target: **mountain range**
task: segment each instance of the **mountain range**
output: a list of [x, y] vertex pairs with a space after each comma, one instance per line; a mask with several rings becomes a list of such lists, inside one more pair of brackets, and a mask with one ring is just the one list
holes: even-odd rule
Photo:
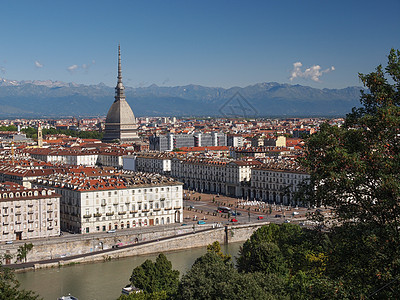
[[[281, 84], [274, 82], [269, 82], [240, 87], [224, 88], [195, 85], [168, 87], [153, 85], [146, 87], [135, 88], [125, 87], [126, 98], [136, 116], [207, 116], [216, 117], [220, 116], [233, 117], [302, 116], [342, 116], [351, 111], [351, 108], [359, 105], [361, 87], [349, 87], [341, 89], [318, 89], [300, 85]], [[82, 116], [105, 116], [114, 99], [114, 89], [102, 83], [95, 85], [87, 85], [48, 80], [44, 81], [14, 81], [0, 78], [0, 118], [23, 117], [27, 118], [44, 117]]]

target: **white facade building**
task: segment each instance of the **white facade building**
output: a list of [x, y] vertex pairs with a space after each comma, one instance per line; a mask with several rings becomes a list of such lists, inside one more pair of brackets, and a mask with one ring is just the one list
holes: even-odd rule
[[29, 189], [17, 184], [10, 182], [0, 183], [0, 241], [27, 240], [25, 239], [59, 236], [60, 232], [60, 195], [55, 193], [55, 189]]
[[292, 162], [288, 162], [279, 164], [273, 163], [264, 165], [258, 168], [252, 169], [251, 182], [251, 187], [249, 191], [250, 197], [272, 203], [278, 203], [288, 205], [288, 204], [295, 205], [301, 205], [294, 199], [294, 195], [298, 190], [298, 186], [304, 181], [308, 180], [310, 176], [296, 164]]
[[89, 233], [143, 226], [161, 225], [173, 223], [179, 223], [183, 221], [182, 183], [160, 175], [150, 174], [135, 174], [133, 175], [123, 175], [122, 177], [105, 179], [101, 178], [96, 180], [68, 175], [63, 176], [59, 175], [38, 179], [36, 183], [39, 186], [50, 186], [62, 195], [61, 202], [61, 229], [79, 233]]

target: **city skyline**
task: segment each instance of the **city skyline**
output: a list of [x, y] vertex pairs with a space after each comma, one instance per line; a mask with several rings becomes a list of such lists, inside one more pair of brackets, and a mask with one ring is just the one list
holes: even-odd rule
[[149, 3], [134, 1], [122, 1], [117, 5], [104, 1], [95, 1], [55, 3], [48, 1], [7, 3], [0, 14], [4, 42], [0, 47], [0, 77], [12, 80], [55, 80], [85, 84], [97, 84], [102, 82], [111, 87], [115, 82], [115, 46], [121, 42], [126, 86], [143, 87], [155, 84], [162, 86], [175, 86], [191, 84], [222, 87], [245, 86], [260, 82], [274, 82], [305, 85], [317, 88], [341, 88], [349, 86], [361, 86], [357, 72], [368, 73], [378, 64], [384, 64], [390, 48], [400, 48], [400, 42], [393, 38], [395, 30], [400, 27], [400, 22], [396, 15], [400, 5], [399, 1], [388, 1], [377, 3], [372, 1], [347, 3], [343, 1], [321, 4], [316, 1], [300, 3], [294, 1], [276, 2], [255, 1], [250, 4], [241, 1], [197, 2], [177, 1], [171, 2], [153, 1]]

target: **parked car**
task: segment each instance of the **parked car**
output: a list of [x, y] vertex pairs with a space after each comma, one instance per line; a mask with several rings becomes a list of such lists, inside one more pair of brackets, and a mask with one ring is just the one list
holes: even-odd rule
[[233, 216], [239, 216], [242, 214], [239, 212], [232, 211], [231, 214]]
[[283, 216], [279, 214], [277, 214], [276, 213], [275, 218], [281, 218]]
[[238, 220], [234, 218], [230, 220], [232, 221], [230, 222], [238, 222]]
[[11, 241], [6, 241], [6, 244], [13, 244], [13, 241], [9, 240]]
[[107, 233], [114, 233], [117, 231], [114, 229], [110, 229], [112, 230], [108, 230]]
[[200, 225], [206, 224], [206, 222], [202, 220], [200, 220], [196, 223]]
[[187, 226], [187, 224], [186, 223], [182, 223], [181, 226]]
[[257, 219], [259, 220], [261, 220], [265, 217], [261, 216], [258, 216]]
[[290, 220], [285, 220], [284, 223], [290, 223]]

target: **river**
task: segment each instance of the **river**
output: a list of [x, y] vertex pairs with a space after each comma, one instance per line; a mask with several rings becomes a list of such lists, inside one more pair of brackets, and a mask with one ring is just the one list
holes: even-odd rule
[[[116, 299], [120, 296], [122, 287], [129, 283], [129, 279], [133, 269], [137, 266], [143, 263], [146, 259], [150, 259], [154, 261], [157, 255], [150, 255], [138, 256], [98, 263], [67, 266], [60, 268], [46, 269], [16, 274], [17, 279], [20, 281], [22, 288], [35, 291], [45, 300], [54, 300], [61, 296], [70, 294], [76, 297], [80, 300], [107, 300]], [[206, 247], [184, 250], [165, 253], [167, 257], [172, 263], [173, 268], [180, 271], [181, 275], [189, 270], [195, 260], [206, 252]], [[231, 257], [237, 256], [240, 246], [244, 243], [233, 243], [226, 245], [222, 245], [223, 252], [233, 255]]]

